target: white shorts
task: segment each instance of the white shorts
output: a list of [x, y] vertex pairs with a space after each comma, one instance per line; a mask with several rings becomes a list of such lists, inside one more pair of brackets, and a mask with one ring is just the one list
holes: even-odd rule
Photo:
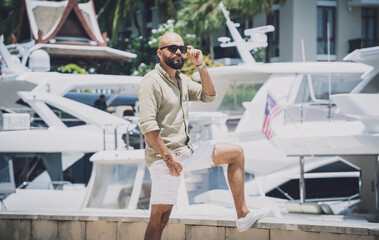
[[[171, 176], [168, 168], [166, 164], [162, 159], [157, 161], [153, 162], [149, 169], [152, 181], [151, 194], [150, 204], [175, 204], [177, 199], [181, 178], [182, 177]], [[204, 142], [198, 142], [194, 144], [194, 152], [188, 157], [180, 157], [177, 159], [181, 162], [183, 169], [181, 175], [186, 171], [196, 170], [209, 168], [214, 167], [214, 163], [212, 159], [212, 155], [216, 144], [210, 141], [206, 141]]]

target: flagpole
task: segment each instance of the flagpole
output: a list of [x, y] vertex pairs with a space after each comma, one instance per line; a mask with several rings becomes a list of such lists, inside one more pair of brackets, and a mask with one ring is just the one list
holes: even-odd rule
[[[305, 203], [306, 197], [305, 175], [305, 168], [304, 170], [305, 163], [305, 159], [304, 155], [301, 155], [299, 159], [300, 174], [299, 183], [299, 187], [300, 201], [301, 203]], [[289, 117], [289, 118], [295, 127], [298, 131], [301, 137], [304, 137], [302, 132], [297, 126], [295, 122], [290, 116], [290, 115], [286, 113], [285, 109], [279, 104], [279, 102], [273, 95], [269, 90], [267, 90], [267, 94], [271, 95], [270, 96], [283, 111], [285, 115], [285, 116]], [[309, 145], [305, 145], [305, 147], [310, 156], [313, 157], [314, 155], [312, 150], [307, 146]]]
[[274, 96], [270, 90], [268, 88], [267, 92], [269, 95], [270, 93], [270, 95], [276, 103], [283, 111], [284, 115], [290, 119], [290, 120], [294, 125], [297, 130], [298, 128], [296, 123], [286, 111], [285, 109]]

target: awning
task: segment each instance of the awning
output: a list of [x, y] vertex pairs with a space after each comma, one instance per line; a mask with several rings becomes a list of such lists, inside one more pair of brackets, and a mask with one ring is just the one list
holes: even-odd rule
[[54, 57], [63, 58], [77, 58], [94, 59], [98, 59], [114, 61], [124, 61], [133, 59], [137, 57], [136, 54], [107, 47], [97, 46], [73, 45], [55, 44], [37, 44], [36, 47], [40, 45], [40, 48], [48, 52], [51, 58], [56, 58]]
[[349, 7], [378, 7], [379, 5], [379, 0], [350, 0], [348, 3]]

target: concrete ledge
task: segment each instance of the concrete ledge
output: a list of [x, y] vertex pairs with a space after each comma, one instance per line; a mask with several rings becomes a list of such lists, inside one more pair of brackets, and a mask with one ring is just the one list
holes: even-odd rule
[[[258, 222], [250, 229], [243, 233], [238, 232], [233, 219], [216, 219], [211, 217], [197, 216], [185, 216], [173, 215], [163, 234], [162, 239], [174, 240], [179, 239], [187, 240], [192, 239], [204, 239], [208, 240], [217, 239], [243, 239], [274, 240], [282, 240], [289, 239], [293, 240], [304, 239], [310, 240], [337, 239], [379, 240], [379, 224], [370, 223], [322, 220], [304, 220], [304, 218], [266, 218]], [[148, 220], [148, 213], [94, 213], [90, 212], [52, 213], [32, 213], [0, 212], [0, 239], [89, 239], [126, 239], [143, 239]]]

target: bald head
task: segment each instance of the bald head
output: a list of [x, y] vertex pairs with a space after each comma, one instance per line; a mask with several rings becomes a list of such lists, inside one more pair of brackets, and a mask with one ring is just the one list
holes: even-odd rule
[[167, 32], [161, 36], [159, 42], [159, 48], [161, 48], [170, 45], [180, 45], [180, 46], [184, 45], [183, 39], [182, 39], [180, 35], [174, 32]]

